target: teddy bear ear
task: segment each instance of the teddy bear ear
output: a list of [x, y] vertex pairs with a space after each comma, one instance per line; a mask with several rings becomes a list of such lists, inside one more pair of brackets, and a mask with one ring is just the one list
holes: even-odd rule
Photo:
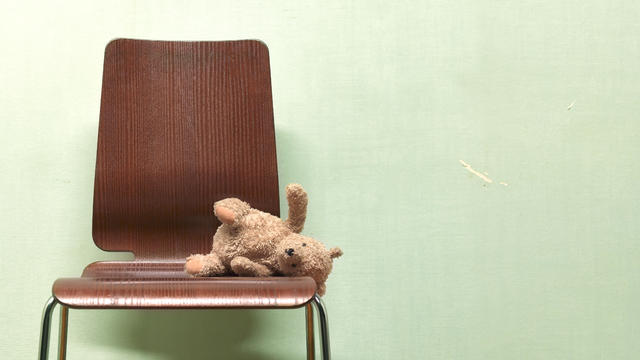
[[338, 247], [334, 247], [329, 250], [329, 257], [333, 259], [339, 257], [343, 255], [343, 251], [339, 248]]

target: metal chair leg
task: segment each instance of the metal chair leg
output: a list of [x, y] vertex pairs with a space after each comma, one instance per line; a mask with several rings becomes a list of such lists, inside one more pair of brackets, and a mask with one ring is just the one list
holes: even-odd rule
[[[42, 322], [39, 353], [38, 360], [48, 360], [48, 353], [52, 314], [57, 302], [54, 297], [50, 297], [44, 307], [42, 318]], [[330, 360], [330, 352], [328, 328], [328, 322], [326, 308], [321, 298], [317, 294], [313, 297], [312, 302], [316, 309], [319, 318], [322, 355], [322, 360]], [[313, 309], [309, 303], [305, 308], [306, 326], [307, 360], [315, 360], [314, 327], [314, 322]], [[58, 356], [59, 360], [65, 360], [68, 328], [68, 307], [61, 305], [60, 315], [59, 350]]]
[[54, 309], [57, 302], [55, 298], [51, 296], [48, 300], [44, 308], [42, 318], [42, 324], [40, 342], [39, 356], [39, 360], [46, 360], [48, 357], [48, 351], [51, 323], [52, 314]]
[[68, 321], [69, 308], [67, 306], [61, 305], [60, 310], [60, 321], [59, 336], [58, 359], [61, 360], [66, 360], [67, 346]]
[[330, 354], [329, 336], [328, 329], [328, 322], [326, 308], [321, 298], [316, 294], [315, 294], [312, 300], [316, 308], [318, 315], [320, 326], [320, 332], [322, 352], [322, 360], [330, 360], [331, 355]]
[[307, 356], [307, 360], [315, 360], [315, 346], [314, 342], [315, 338], [314, 331], [314, 320], [313, 307], [311, 303], [307, 303], [305, 307], [306, 329], [306, 340]]

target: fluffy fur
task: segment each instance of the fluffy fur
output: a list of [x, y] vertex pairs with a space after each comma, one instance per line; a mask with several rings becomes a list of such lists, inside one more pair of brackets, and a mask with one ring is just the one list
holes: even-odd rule
[[249, 204], [236, 198], [223, 199], [214, 204], [214, 212], [223, 224], [217, 230], [213, 238], [212, 252], [206, 255], [200, 254], [188, 256], [184, 269], [193, 276], [212, 276], [233, 273], [242, 276], [269, 276], [274, 275], [297, 276], [310, 276], [316, 281], [318, 295], [324, 295], [326, 288], [325, 282], [332, 269], [333, 259], [342, 255], [342, 250], [335, 248], [328, 250], [318, 241], [300, 234], [304, 225], [308, 200], [305, 190], [298, 184], [290, 184], [285, 188], [289, 207], [288, 217], [286, 221], [267, 213], [251, 208]]

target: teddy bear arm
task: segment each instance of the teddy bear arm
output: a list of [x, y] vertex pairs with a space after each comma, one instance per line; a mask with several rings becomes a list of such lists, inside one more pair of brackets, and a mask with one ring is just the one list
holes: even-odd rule
[[252, 261], [245, 257], [239, 256], [232, 259], [230, 265], [233, 272], [240, 276], [248, 276], [252, 277], [256, 276], [263, 277], [269, 276], [273, 274], [273, 271], [266, 266]]
[[307, 194], [300, 184], [289, 184], [286, 188], [286, 195], [288, 203], [288, 217], [284, 224], [294, 233], [300, 233], [303, 229], [306, 218], [308, 199]]

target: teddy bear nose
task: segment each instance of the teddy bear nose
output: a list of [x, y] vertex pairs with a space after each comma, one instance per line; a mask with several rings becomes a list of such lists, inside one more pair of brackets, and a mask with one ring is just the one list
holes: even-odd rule
[[290, 249], [285, 250], [285, 253], [289, 255], [289, 256], [293, 256], [294, 250], [293, 248], [288, 248]]

